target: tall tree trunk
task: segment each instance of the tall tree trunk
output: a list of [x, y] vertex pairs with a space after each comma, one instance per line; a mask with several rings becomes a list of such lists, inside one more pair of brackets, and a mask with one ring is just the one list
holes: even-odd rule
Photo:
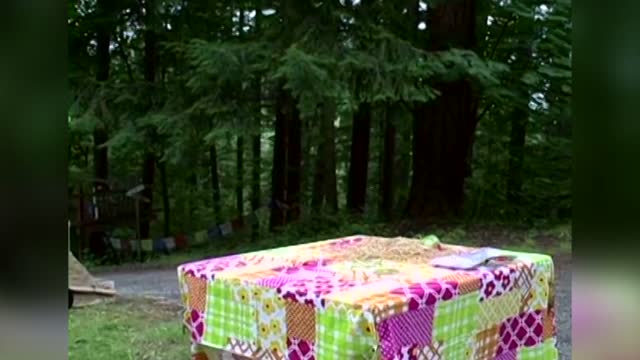
[[277, 95], [275, 107], [275, 135], [273, 155], [272, 180], [271, 208], [269, 229], [272, 231], [279, 227], [285, 225], [285, 210], [283, 206], [286, 200], [286, 172], [285, 172], [287, 161], [286, 157], [287, 153], [287, 140], [288, 134], [286, 102], [286, 97], [284, 94], [284, 89], [280, 88]]
[[[322, 152], [323, 148], [323, 144], [325, 140], [321, 133], [318, 139], [319, 139], [319, 143], [317, 147], [315, 163], [313, 174], [313, 180], [311, 202], [311, 207], [313, 212], [318, 212], [322, 209], [325, 197], [325, 180], [324, 176], [326, 172], [324, 155]], [[324, 120], [322, 118], [318, 120], [321, 122], [321, 127]]]
[[162, 161], [158, 163], [158, 167], [160, 174], [161, 179], [163, 208], [164, 222], [164, 236], [170, 236], [171, 232], [171, 224], [169, 191], [168, 188], [168, 182], [166, 165], [166, 161]]
[[104, 125], [98, 125], [93, 132], [94, 150], [93, 156], [94, 158], [94, 163], [95, 185], [96, 191], [101, 191], [106, 190], [106, 182], [108, 179], [108, 148], [104, 145], [108, 140], [108, 134]]
[[397, 120], [395, 129], [396, 133], [396, 141], [394, 163], [394, 177], [393, 181], [394, 195], [393, 205], [394, 213], [397, 213], [406, 210], [407, 204], [407, 200], [410, 186], [411, 166], [412, 138], [412, 127], [407, 125], [412, 123], [410, 119], [412, 115], [404, 106], [399, 106], [393, 109]]
[[320, 129], [317, 137], [318, 141], [316, 147], [315, 161], [312, 179], [312, 190], [311, 205], [312, 211], [317, 212], [321, 211], [325, 202], [327, 189], [326, 182], [327, 169], [326, 148], [328, 140], [327, 135], [327, 131], [328, 127], [326, 123], [328, 120], [326, 114], [328, 106], [324, 105], [318, 114], [317, 117], [318, 124]]
[[315, 186], [315, 182], [313, 179], [315, 175], [315, 162], [311, 161], [312, 157], [311, 155], [315, 147], [316, 153], [318, 150], [314, 140], [318, 137], [311, 130], [313, 127], [313, 121], [316, 120], [317, 116], [307, 116], [301, 122], [301, 154], [300, 177], [301, 188], [300, 193], [300, 207], [310, 206], [313, 201], [313, 186]]
[[278, 92], [276, 103], [276, 116], [274, 153], [272, 175], [272, 208], [270, 222], [270, 229], [272, 230], [298, 219], [300, 214], [301, 164], [301, 118], [295, 100], [289, 92], [281, 87]]
[[218, 170], [218, 158], [216, 145], [212, 144], [209, 148], [209, 158], [210, 172], [212, 192], [212, 203], [214, 211], [214, 216], [217, 223], [219, 223], [222, 221], [221, 216], [221, 205], [220, 186]]
[[[189, 198], [187, 212], [186, 221], [186, 225], [185, 229], [190, 232], [194, 230], [194, 225], [195, 211], [197, 207], [197, 201], [193, 202], [194, 198], [193, 193], [196, 192], [198, 181], [197, 171], [198, 165], [192, 167], [193, 170], [190, 173], [187, 179], [188, 191]], [[197, 160], [195, 163], [198, 164]]]
[[[237, 215], [241, 218], [244, 214], [244, 141], [244, 137], [240, 135], [236, 139], [236, 207]], [[241, 42], [244, 38], [245, 14], [245, 10], [241, 3], [239, 4], [238, 15], [238, 37]]]
[[526, 127], [528, 115], [528, 111], [518, 105], [513, 111], [511, 117], [511, 126], [509, 148], [508, 177], [507, 180], [507, 200], [510, 205], [517, 206], [521, 205], [521, 196], [523, 181], [523, 169], [524, 151], [526, 136]]
[[244, 136], [238, 136], [236, 142], [236, 159], [237, 163], [236, 174], [236, 205], [238, 216], [243, 216], [244, 214], [244, 153]]
[[287, 173], [286, 202], [289, 208], [287, 212], [287, 223], [293, 222], [299, 219], [302, 207], [301, 200], [302, 160], [302, 123], [296, 101], [289, 93], [288, 96], [288, 106], [289, 112], [287, 138]]
[[325, 199], [327, 208], [330, 212], [335, 213], [338, 211], [338, 197], [336, 171], [337, 158], [336, 160], [335, 127], [334, 123], [336, 116], [336, 107], [335, 102], [332, 101], [325, 112], [327, 118], [324, 122], [326, 129], [325, 138], [326, 144], [323, 150], [325, 161]]
[[[252, 180], [251, 203], [252, 211], [255, 212], [260, 208], [261, 204], [261, 143], [259, 115], [256, 121], [256, 132], [252, 137]], [[258, 240], [260, 231], [260, 225], [257, 221], [252, 224], [252, 240]]]
[[381, 197], [381, 213], [386, 220], [392, 219], [394, 207], [394, 168], [396, 141], [396, 130], [393, 117], [394, 111], [390, 106], [387, 106], [384, 122], [384, 138], [382, 162]]
[[[98, 11], [100, 18], [97, 24], [97, 49], [96, 80], [101, 84], [107, 81], [109, 77], [111, 57], [110, 54], [110, 40], [111, 36], [109, 26], [109, 2], [106, 0], [100, 0], [97, 4]], [[105, 116], [107, 115], [102, 112], [100, 121], [97, 125], [93, 132], [94, 186], [94, 192], [102, 192], [108, 189], [107, 185], [108, 175], [108, 148], [104, 145], [108, 140], [108, 135]], [[107, 248], [104, 241], [105, 233], [102, 231], [89, 232], [89, 251], [98, 258], [105, 257]]]
[[150, 225], [153, 214], [152, 210], [153, 198], [153, 187], [155, 172], [156, 156], [151, 152], [146, 152], [143, 163], [143, 171], [142, 178], [145, 188], [142, 194], [146, 200], [140, 203], [140, 214], [141, 218], [140, 235], [142, 239], [146, 239], [150, 237]]
[[334, 99], [329, 99], [323, 104], [319, 118], [319, 141], [314, 173], [313, 184], [312, 208], [317, 211], [325, 208], [334, 213], [336, 212], [338, 207], [337, 192], [336, 165], [335, 132], [335, 128], [334, 124], [336, 113], [336, 105]]
[[[396, 212], [406, 211], [408, 204], [412, 175], [413, 141], [414, 137], [413, 128], [407, 130], [407, 125], [397, 129], [398, 133], [397, 155], [395, 171], [396, 175], [394, 181], [396, 197], [394, 207]], [[424, 39], [424, 35], [417, 30], [420, 23], [420, 0], [407, 0], [406, 26], [407, 40], [411, 42], [414, 46], [421, 47], [424, 45], [419, 41]], [[413, 116], [412, 109], [402, 108], [398, 111], [402, 111], [403, 115], [408, 115]]]
[[[149, 103], [147, 108], [148, 112], [153, 110], [153, 99], [155, 95], [155, 84], [158, 67], [157, 40], [157, 35], [154, 28], [155, 22], [155, 18], [154, 1], [148, 0], [145, 3], [146, 14], [144, 36], [144, 78], [147, 84], [149, 91]], [[150, 236], [150, 223], [152, 219], [153, 192], [156, 160], [156, 156], [152, 150], [147, 150], [144, 157], [142, 176], [144, 186], [143, 195], [147, 200], [141, 204], [141, 219], [140, 230], [141, 236], [144, 240]], [[150, 129], [151, 135], [149, 139], [152, 143], [155, 139], [155, 129]]]
[[396, 197], [394, 201], [394, 211], [405, 210], [407, 205], [409, 189], [410, 189], [411, 165], [412, 161], [411, 152], [411, 146], [412, 138], [409, 133], [405, 139], [401, 134], [397, 139], [399, 142], [397, 148], [396, 164], [395, 169], [394, 185]]
[[347, 208], [354, 213], [362, 213], [364, 209], [366, 197], [369, 156], [370, 131], [371, 125], [371, 107], [369, 103], [361, 103], [358, 108], [353, 118], [350, 158], [350, 164], [348, 176]]
[[[460, 215], [463, 207], [465, 174], [467, 170], [468, 152], [473, 140], [473, 136], [477, 123], [477, 99], [468, 80], [457, 80], [452, 82], [439, 83], [434, 86], [442, 94], [437, 98], [427, 103], [417, 104], [414, 110], [413, 167], [412, 181], [407, 211], [409, 217], [422, 220]], [[476, 0], [460, 0], [432, 5], [427, 12], [430, 34], [429, 50], [436, 52], [446, 50], [452, 47], [471, 49], [475, 46]]]
[[[522, 198], [523, 174], [524, 152], [526, 136], [526, 130], [529, 113], [528, 100], [522, 104], [515, 104], [511, 114], [511, 122], [507, 184], [507, 201], [511, 206], [516, 207], [520, 206]], [[518, 56], [520, 65], [514, 74], [518, 80], [522, 77], [524, 70], [529, 68], [533, 65], [533, 38], [528, 42], [524, 36], [518, 45], [522, 53]], [[518, 97], [522, 99], [529, 99], [531, 95], [525, 88], [518, 88]], [[532, 33], [539, 35], [539, 31], [531, 29]]]
[[[252, 157], [251, 202], [252, 212], [256, 213], [262, 204], [261, 183], [261, 134], [262, 128], [261, 124], [262, 110], [262, 75], [256, 76], [254, 86], [256, 98], [256, 107], [255, 112], [256, 116], [254, 120], [254, 132], [251, 139]], [[258, 6], [254, 17], [255, 25], [254, 27], [255, 35], [259, 35], [262, 21], [262, 6]], [[254, 213], [254, 222], [252, 224], [251, 235], [254, 242], [259, 240], [260, 236], [260, 223]], [[260, 1], [258, 4], [263, 5]]]
[[[106, 82], [109, 78], [111, 57], [110, 50], [111, 34], [109, 24], [110, 11], [108, 9], [108, 0], [99, 0], [97, 5], [100, 18], [97, 23], [96, 56], [97, 61], [96, 80], [100, 83]], [[105, 118], [106, 114], [101, 114], [101, 121], [93, 132], [94, 144], [94, 165], [96, 184], [95, 183], [96, 191], [101, 191], [105, 189], [105, 183], [108, 178], [108, 147], [101, 146], [108, 141], [108, 135], [105, 122]]]

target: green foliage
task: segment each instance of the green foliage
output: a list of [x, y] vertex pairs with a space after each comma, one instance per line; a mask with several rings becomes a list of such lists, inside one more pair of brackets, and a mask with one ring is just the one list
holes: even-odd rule
[[[382, 110], [392, 109], [396, 129], [396, 166], [411, 167], [412, 105], [438, 98], [434, 84], [464, 78], [470, 80], [481, 99], [470, 176], [466, 181], [466, 216], [473, 221], [493, 220], [535, 223], [541, 219], [561, 222], [570, 217], [571, 201], [571, 1], [564, 0], [548, 3], [539, 0], [487, 1], [478, 9], [477, 49], [426, 52], [429, 26], [423, 31], [410, 27], [412, 11], [393, 1], [365, 2], [356, 6], [336, 2], [280, 2], [267, 5], [257, 1], [158, 1], [152, 14], [144, 14], [138, 1], [68, 2], [70, 81], [73, 99], [69, 114], [69, 173], [72, 185], [88, 184], [93, 172], [93, 131], [98, 128], [108, 131], [110, 178], [140, 183], [143, 153], [150, 151], [166, 163], [172, 230], [187, 231], [210, 226], [217, 215], [225, 219], [235, 216], [236, 161], [235, 137], [245, 135], [243, 193], [248, 210], [252, 160], [249, 136], [261, 135], [261, 165], [259, 177], [263, 200], [270, 196], [275, 93], [282, 83], [294, 96], [303, 119], [305, 155], [303, 162], [303, 222], [290, 226], [277, 242], [365, 230], [385, 232], [383, 225], [348, 225], [337, 219], [345, 215], [323, 215], [323, 221], [308, 221], [314, 166], [320, 136], [317, 127], [320, 106], [331, 99], [337, 104], [335, 137], [339, 204], [345, 200], [353, 112], [362, 101], [374, 103], [370, 174], [366, 215], [374, 224], [377, 220], [380, 187], [378, 154], [382, 153]], [[519, 205], [509, 202], [507, 183], [515, 175], [509, 165], [515, 156], [510, 140], [515, 115], [525, 117], [526, 127]], [[96, 33], [98, 26], [106, 26], [111, 36], [109, 80], [97, 84], [97, 70]], [[155, 30], [159, 42], [155, 84], [144, 82], [146, 28]], [[209, 151], [211, 145], [217, 148], [222, 214], [213, 213]], [[409, 189], [409, 170], [395, 182], [396, 216], [401, 219]], [[160, 181], [154, 181], [154, 208], [163, 207]], [[163, 230], [161, 211], [151, 230], [158, 236]]]
[[340, 91], [339, 85], [331, 74], [331, 69], [336, 67], [336, 63], [331, 59], [326, 57], [310, 54], [303, 51], [294, 45], [286, 50], [284, 55], [280, 61], [281, 65], [276, 70], [273, 77], [276, 81], [281, 79], [286, 81], [285, 88], [291, 90], [293, 95], [298, 99], [298, 106], [302, 112], [302, 116], [312, 116], [315, 112], [317, 106], [320, 105], [324, 98], [328, 96], [336, 96]]

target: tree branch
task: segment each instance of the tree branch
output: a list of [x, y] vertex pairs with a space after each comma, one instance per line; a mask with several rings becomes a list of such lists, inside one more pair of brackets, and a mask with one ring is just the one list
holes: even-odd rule
[[494, 57], [498, 47], [502, 41], [503, 38], [506, 32], [507, 25], [511, 24], [513, 20], [513, 16], [510, 16], [510, 17], [506, 19], [501, 28], [500, 32], [492, 49], [489, 56], [488, 55], [488, 59], [493, 59], [493, 56]]
[[479, 113], [477, 120], [476, 118], [476, 123], [480, 123], [479, 122], [485, 115], [488, 111], [489, 110], [494, 107], [494, 102], [490, 103], [486, 106], [485, 106], [480, 114]]
[[118, 46], [119, 53], [125, 65], [130, 82], [134, 82], [133, 73], [127, 56], [126, 53], [122, 44], [122, 40], [119, 33], [120, 32], [116, 32], [116, 39]]

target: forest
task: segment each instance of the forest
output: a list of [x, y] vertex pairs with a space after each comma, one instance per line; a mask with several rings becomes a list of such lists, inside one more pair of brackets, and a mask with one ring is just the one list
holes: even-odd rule
[[348, 223], [407, 224], [416, 227], [452, 222], [533, 224], [571, 221], [572, 133], [571, 0], [542, 1], [538, 0], [310, 0], [81, 0], [68, 2], [69, 81], [71, 92], [68, 117], [69, 145], [69, 193], [88, 195], [145, 184], [138, 225], [112, 229], [121, 236], [148, 238], [191, 232], [236, 219], [246, 219], [246, 238], [253, 240], [298, 227], [314, 232]]

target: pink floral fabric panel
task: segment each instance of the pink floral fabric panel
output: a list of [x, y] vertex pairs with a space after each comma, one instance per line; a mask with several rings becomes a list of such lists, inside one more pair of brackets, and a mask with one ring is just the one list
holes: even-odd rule
[[204, 334], [205, 326], [204, 318], [204, 314], [200, 312], [195, 310], [191, 310], [189, 320], [189, 329], [191, 332], [191, 336], [193, 343], [200, 343], [202, 340]]
[[479, 301], [483, 301], [487, 299], [499, 296], [512, 290], [516, 284], [517, 272], [515, 268], [506, 266], [503, 266], [496, 269], [491, 269], [485, 268], [478, 271], [478, 274], [481, 279], [481, 287], [479, 295]]
[[207, 280], [213, 280], [216, 273], [222, 272], [228, 269], [245, 267], [250, 264], [242, 255], [232, 255], [229, 256], [185, 264], [180, 267], [180, 271], [187, 275]]
[[519, 314], [519, 315], [509, 318], [500, 325], [500, 342], [498, 347], [497, 354], [499, 355], [513, 351], [522, 346], [531, 347], [540, 344], [543, 339], [543, 314], [541, 310], [537, 310]]
[[319, 275], [314, 278], [298, 279], [285, 283], [276, 289], [277, 292], [283, 299], [311, 305], [321, 309], [325, 308], [326, 304], [324, 298], [331, 293], [343, 291], [357, 287], [359, 283], [353, 280], [339, 279]]
[[433, 305], [439, 300], [450, 300], [459, 295], [458, 284], [456, 281], [428, 281], [430, 282], [413, 284], [407, 287], [398, 288], [391, 291], [392, 294], [405, 296], [408, 301], [408, 307], [410, 311]]
[[382, 359], [387, 360], [395, 360], [401, 353], [402, 348], [408, 346], [425, 346], [431, 342], [433, 320], [435, 308], [434, 306], [427, 306], [417, 310], [411, 311], [394, 316], [381, 322], [376, 326], [380, 340]]
[[308, 341], [300, 339], [292, 338], [287, 338], [288, 354], [288, 360], [315, 360], [314, 352], [315, 354], [314, 346], [313, 342]]

